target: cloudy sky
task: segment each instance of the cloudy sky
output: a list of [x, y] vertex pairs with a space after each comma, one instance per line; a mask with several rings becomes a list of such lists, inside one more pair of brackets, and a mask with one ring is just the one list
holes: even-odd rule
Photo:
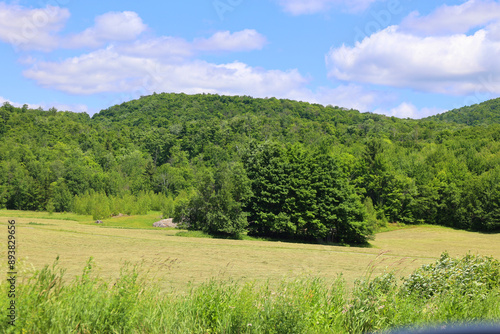
[[344, 107], [402, 117], [419, 118], [500, 96], [500, 0], [437, 1], [431, 0], [177, 0], [150, 1], [110, 0], [101, 1], [50, 0], [0, 1], [0, 103], [7, 101], [13, 104], [94, 113], [109, 106], [156, 92], [211, 93], [286, 98]]

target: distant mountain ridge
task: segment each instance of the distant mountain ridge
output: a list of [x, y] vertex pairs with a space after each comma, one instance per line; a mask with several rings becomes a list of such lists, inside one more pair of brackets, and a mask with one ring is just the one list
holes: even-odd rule
[[[181, 118], [185, 120], [198, 121], [202, 120], [228, 118], [245, 115], [272, 116], [284, 115], [317, 121], [324, 121], [352, 125], [362, 123], [369, 119], [380, 121], [386, 121], [395, 117], [371, 113], [362, 113], [357, 110], [316, 104], [285, 99], [269, 98], [254, 98], [247, 96], [228, 96], [213, 94], [197, 94], [193, 95], [172, 93], [162, 93], [147, 96], [107, 108], [94, 115], [92, 118], [110, 122], [124, 122], [133, 125], [141, 124], [146, 118], [153, 121], [158, 125], [158, 120], [167, 118], [171, 121]], [[405, 119], [411, 121], [423, 122], [430, 121], [441, 121], [472, 126], [495, 124], [500, 124], [500, 97], [482, 103], [450, 110], [443, 113], [418, 120]]]
[[453, 122], [473, 126], [479, 125], [500, 124], [500, 97], [495, 99], [489, 100], [482, 103], [469, 106], [465, 106], [457, 109], [454, 109], [444, 113], [426, 118], [429, 120], [436, 120], [448, 122]]

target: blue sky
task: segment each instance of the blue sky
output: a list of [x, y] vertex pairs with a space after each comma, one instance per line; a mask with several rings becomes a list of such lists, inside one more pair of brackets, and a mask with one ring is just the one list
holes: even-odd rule
[[112, 105], [157, 92], [211, 93], [285, 98], [356, 109], [400, 117], [420, 118], [455, 108], [482, 102], [500, 96], [500, 1], [487, 0], [449, 1], [383, 0], [252, 0], [134, 1], [19, 0], [0, 2], [0, 102], [63, 110], [82, 111], [93, 114]]

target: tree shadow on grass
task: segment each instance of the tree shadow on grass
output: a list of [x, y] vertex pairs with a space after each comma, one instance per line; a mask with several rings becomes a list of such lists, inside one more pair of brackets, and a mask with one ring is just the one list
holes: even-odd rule
[[350, 244], [330, 242], [325, 241], [320, 239], [314, 240], [311, 239], [309, 240], [297, 238], [265, 237], [247, 235], [247, 234], [232, 235], [228, 234], [208, 234], [202, 231], [195, 230], [179, 231], [174, 235], [183, 237], [204, 238], [235, 240], [260, 241], [276, 242], [280, 242], [294, 244], [300, 244], [323, 245], [328, 246], [347, 247], [370, 248], [374, 247], [369, 242], [362, 244]]

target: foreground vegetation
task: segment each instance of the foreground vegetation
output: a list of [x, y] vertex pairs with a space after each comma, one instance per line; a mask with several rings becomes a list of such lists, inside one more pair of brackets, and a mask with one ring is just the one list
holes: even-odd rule
[[[159, 289], [143, 272], [140, 266], [127, 265], [122, 268], [120, 277], [110, 284], [94, 274], [92, 258], [87, 263], [82, 274], [69, 284], [64, 284], [64, 270], [59, 268], [57, 262], [38, 271], [18, 286], [18, 319], [14, 328], [4, 322], [0, 322], [0, 330], [5, 333], [22, 332], [67, 333], [363, 333], [402, 326], [420, 326], [432, 324], [500, 320], [500, 263], [492, 258], [469, 255], [459, 258], [451, 258], [444, 252], [436, 263], [421, 267], [400, 281], [391, 272], [374, 278], [369, 275], [355, 283], [352, 289], [347, 289], [341, 276], [332, 282], [312, 277], [305, 277], [260, 285], [227, 280], [210, 280], [183, 293], [161, 293]], [[7, 309], [7, 285], [2, 281], [0, 308]]]

